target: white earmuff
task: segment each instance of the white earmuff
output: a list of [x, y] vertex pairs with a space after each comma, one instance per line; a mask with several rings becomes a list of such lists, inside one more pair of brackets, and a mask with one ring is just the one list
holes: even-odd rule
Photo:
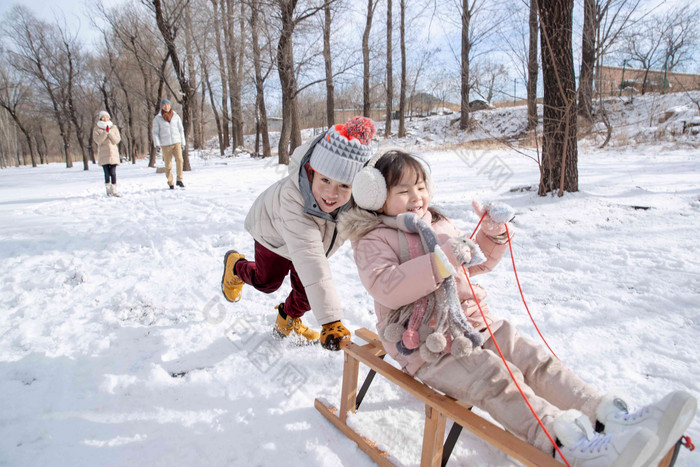
[[377, 161], [383, 154], [379, 154], [370, 160], [368, 164], [355, 175], [352, 186], [352, 193], [356, 204], [360, 207], [368, 210], [377, 211], [382, 208], [386, 200], [387, 194], [387, 189], [386, 182], [381, 172], [374, 167]]

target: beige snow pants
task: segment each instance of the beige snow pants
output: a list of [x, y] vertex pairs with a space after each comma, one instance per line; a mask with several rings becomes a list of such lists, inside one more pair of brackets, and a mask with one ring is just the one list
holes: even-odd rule
[[[538, 448], [548, 453], [553, 451], [552, 445], [525, 402], [504, 365], [489, 334], [485, 331], [488, 338], [482, 348], [474, 349], [468, 357], [456, 358], [449, 354], [444, 355], [434, 363], [426, 363], [414, 375], [428, 385], [456, 399], [462, 400], [487, 412], [507, 430]], [[530, 339], [520, 336], [514, 326], [505, 320], [490, 325], [500, 348], [519, 384], [536, 412], [554, 439], [553, 420], [563, 410], [576, 409], [588, 416], [595, 425], [595, 411], [602, 398], [603, 394], [583, 381], [567, 368], [543, 346], [538, 345]]]
[[177, 181], [182, 181], [183, 177], [183, 160], [181, 144], [179, 142], [174, 144], [162, 147], [163, 158], [165, 166], [166, 177], [170, 186], [174, 185], [172, 173], [172, 160], [175, 156], [177, 177]]

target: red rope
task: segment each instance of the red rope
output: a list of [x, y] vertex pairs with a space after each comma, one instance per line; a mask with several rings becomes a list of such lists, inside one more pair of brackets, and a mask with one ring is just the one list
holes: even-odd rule
[[479, 221], [477, 225], [472, 233], [470, 237], [470, 239], [474, 239], [473, 238], [480, 226], [483, 220], [488, 213], [489, 212], [484, 212]]
[[472, 285], [465, 267], [462, 265], [466, 278], [473, 296], [477, 304], [483, 320], [486, 325], [492, 340], [502, 360], [514, 383], [518, 389], [521, 395], [542, 429], [556, 450], [560, 455], [565, 464], [570, 467], [570, 465], [552, 437], [544, 425], [521, 388], [513, 374], [497, 342], [484, 313]]
[[515, 264], [512, 246], [511, 239], [508, 229], [507, 222], [505, 225], [507, 237], [513, 269], [516, 280], [520, 293], [523, 303], [532, 322], [535, 328], [543, 341], [552, 354], [558, 359], [558, 357], [551, 348], [540, 331], [530, 311], [525, 299], [520, 282], [518, 277], [516, 265]]
[[[518, 276], [513, 253], [511, 238], [508, 230], [507, 223], [505, 223], [506, 232], [513, 269], [516, 280], [523, 303], [532, 322], [539, 335], [552, 354], [559, 360], [559, 358], [551, 348], [540, 331], [532, 315], [526, 302]], [[483, 220], [488, 213], [484, 212], [470, 237], [472, 240]]]

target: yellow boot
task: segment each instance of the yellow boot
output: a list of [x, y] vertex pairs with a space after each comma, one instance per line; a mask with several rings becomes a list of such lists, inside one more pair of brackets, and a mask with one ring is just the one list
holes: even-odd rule
[[239, 259], [245, 259], [244, 255], [238, 253], [234, 250], [230, 250], [225, 254], [224, 261], [224, 271], [221, 283], [221, 287], [224, 297], [230, 302], [236, 302], [240, 300], [244, 283], [234, 272], [234, 266]]
[[318, 332], [307, 327], [302, 323], [301, 318], [293, 318], [289, 316], [285, 318], [278, 312], [283, 312], [283, 308], [284, 304], [280, 304], [274, 308], [278, 310], [276, 321], [274, 326], [274, 330], [278, 337], [283, 338], [293, 335], [301, 345], [314, 343], [318, 341], [320, 336]]

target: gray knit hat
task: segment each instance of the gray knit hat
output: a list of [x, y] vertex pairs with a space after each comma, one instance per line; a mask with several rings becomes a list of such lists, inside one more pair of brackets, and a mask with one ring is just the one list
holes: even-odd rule
[[314, 147], [310, 160], [310, 165], [315, 171], [341, 183], [351, 185], [356, 174], [372, 156], [371, 141], [376, 132], [376, 126], [371, 119], [364, 117], [353, 117], [344, 125], [336, 125], [328, 130], [327, 134]]

